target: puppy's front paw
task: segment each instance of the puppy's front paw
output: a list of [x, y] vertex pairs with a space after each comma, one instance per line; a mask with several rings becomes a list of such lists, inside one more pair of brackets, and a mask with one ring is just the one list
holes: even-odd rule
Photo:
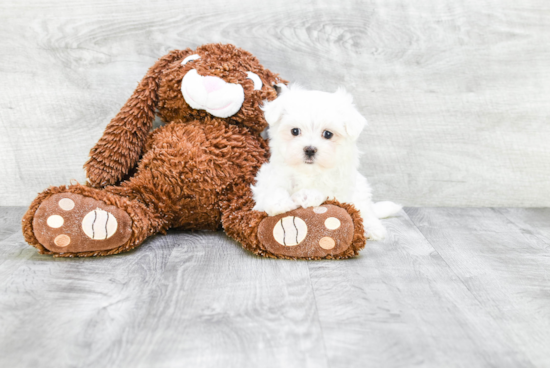
[[365, 224], [365, 234], [368, 239], [376, 241], [381, 240], [382, 240], [386, 237], [387, 233], [386, 229], [383, 225], [379, 224], [371, 225], [373, 224]]
[[275, 216], [279, 214], [283, 213], [299, 208], [299, 205], [294, 202], [291, 198], [285, 198], [287, 199], [282, 199], [281, 201], [272, 204], [265, 209], [265, 212], [270, 216]]
[[321, 206], [320, 205], [328, 198], [319, 191], [315, 189], [302, 189], [292, 195], [292, 199], [298, 206], [302, 206], [304, 208]]

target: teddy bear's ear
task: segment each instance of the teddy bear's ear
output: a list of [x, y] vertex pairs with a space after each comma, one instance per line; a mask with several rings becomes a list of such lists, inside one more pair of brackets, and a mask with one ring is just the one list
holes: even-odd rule
[[343, 115], [345, 122], [345, 128], [348, 135], [354, 140], [358, 138], [360, 134], [367, 124], [366, 120], [357, 109], [353, 103], [353, 99], [352, 95], [340, 87], [335, 93], [337, 97], [341, 100], [342, 105], [346, 106], [346, 109]]

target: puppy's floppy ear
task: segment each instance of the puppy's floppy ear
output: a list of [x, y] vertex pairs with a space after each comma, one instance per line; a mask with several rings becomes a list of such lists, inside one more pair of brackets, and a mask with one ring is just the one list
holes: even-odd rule
[[343, 105], [347, 107], [343, 115], [345, 125], [345, 129], [348, 135], [354, 140], [358, 138], [360, 134], [367, 124], [366, 120], [358, 111], [353, 103], [353, 99], [352, 95], [347, 92], [342, 88], [340, 88], [336, 91], [336, 95], [340, 98]]
[[358, 138], [360, 134], [367, 124], [366, 119], [358, 112], [354, 106], [352, 106], [352, 110], [350, 111], [349, 115], [346, 120], [345, 124], [345, 128], [349, 136], [353, 138], [354, 140]]
[[280, 121], [284, 113], [284, 102], [285, 98], [284, 96], [289, 90], [287, 86], [281, 83], [273, 86], [277, 92], [278, 96], [275, 100], [269, 101], [265, 101], [261, 109], [264, 111], [264, 116], [269, 126], [273, 126]]
[[282, 83], [276, 83], [278, 84], [274, 84], [273, 87], [275, 90], [277, 94], [277, 96], [279, 96], [284, 92], [288, 91], [288, 88], [286, 84]]

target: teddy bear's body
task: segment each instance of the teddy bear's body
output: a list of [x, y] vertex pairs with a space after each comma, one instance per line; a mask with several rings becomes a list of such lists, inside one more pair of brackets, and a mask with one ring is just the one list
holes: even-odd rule
[[[114, 254], [137, 247], [149, 236], [176, 227], [190, 230], [222, 228], [247, 249], [260, 255], [285, 258], [346, 258], [356, 254], [365, 244], [360, 216], [352, 206], [331, 202], [314, 210], [301, 209], [301, 218], [307, 220], [302, 227], [297, 214], [289, 213], [279, 219], [267, 217], [265, 213], [252, 210], [254, 204], [250, 187], [260, 166], [269, 159], [268, 145], [260, 134], [267, 126], [260, 107], [262, 101], [277, 98], [273, 84], [284, 82], [260, 64], [250, 53], [230, 45], [205, 45], [194, 51], [189, 49], [174, 51], [159, 60], [150, 70], [121, 111], [107, 127], [103, 136], [90, 153], [90, 160], [85, 164], [90, 184], [52, 187], [40, 194], [31, 205], [23, 220], [23, 232], [28, 242], [44, 253], [60, 256], [88, 256]], [[330, 231], [316, 224], [329, 216], [339, 219], [340, 228]], [[167, 124], [151, 132], [152, 120], [156, 113]], [[331, 249], [317, 244], [327, 244], [328, 237]], [[285, 224], [291, 219], [292, 228]]]

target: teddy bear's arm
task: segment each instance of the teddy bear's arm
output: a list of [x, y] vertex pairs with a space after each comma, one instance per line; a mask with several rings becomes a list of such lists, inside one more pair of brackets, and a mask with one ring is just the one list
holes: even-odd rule
[[158, 80], [169, 64], [190, 54], [193, 50], [188, 49], [184, 50], [175, 50], [161, 58], [150, 68], [130, 98], [107, 126], [101, 138], [91, 150], [89, 159], [84, 165], [89, 183], [95, 187], [102, 187], [115, 184], [123, 179], [137, 163], [142, 153], [145, 142], [151, 128], [158, 102]]

